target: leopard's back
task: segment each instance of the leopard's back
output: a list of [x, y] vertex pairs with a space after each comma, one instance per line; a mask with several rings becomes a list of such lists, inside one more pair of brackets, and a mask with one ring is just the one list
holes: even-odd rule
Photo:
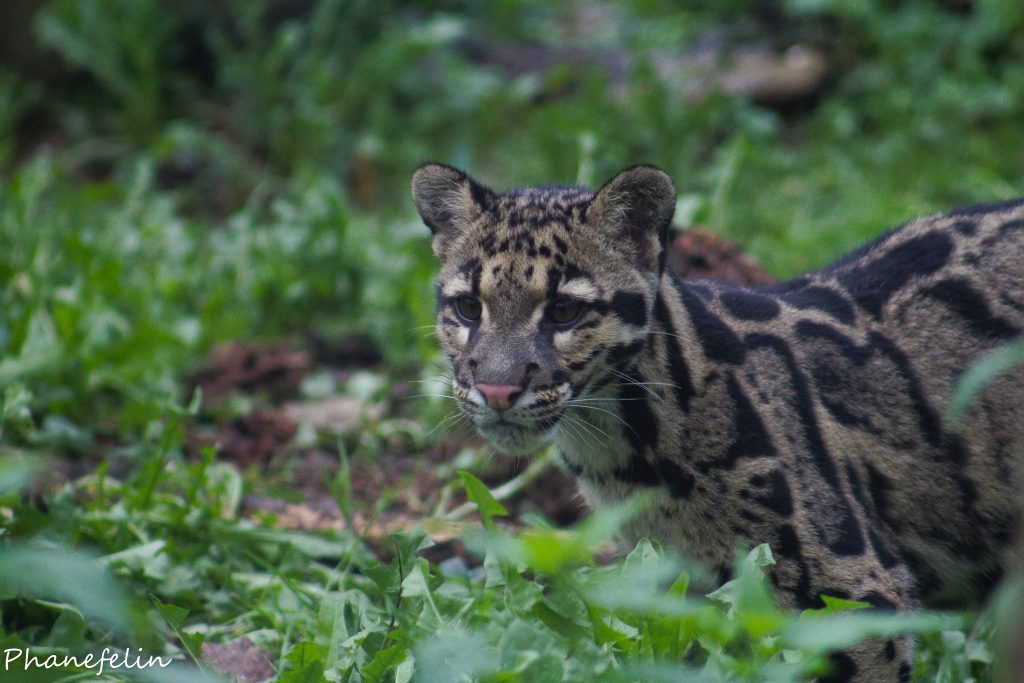
[[[806, 361], [829, 419], [826, 434], [837, 442], [837, 453], [856, 453], [859, 435], [874, 433], [866, 458], [850, 458], [851, 478], [858, 480], [870, 507], [890, 527], [917, 578], [919, 595], [933, 605], [962, 604], [966, 599], [983, 597], [1000, 574], [1004, 551], [1019, 521], [1024, 451], [1024, 366], [1011, 370], [979, 394], [963, 424], [955, 428], [945, 420], [953, 390], [962, 373], [987, 354], [1024, 335], [1024, 203], [1020, 200], [965, 208], [916, 221], [870, 245], [865, 254], [843, 260], [821, 273], [837, 291], [845, 291], [860, 313], [859, 329], [868, 331], [867, 347], [856, 348], [812, 330], [796, 330], [807, 342]], [[837, 374], [859, 377], [857, 384], [830, 381]]]
[[[864, 545], [860, 540], [878, 523], [875, 553], [887, 555], [886, 544], [909, 564], [916, 578], [916, 594], [928, 604], [963, 604], [983, 596], [1000, 574], [1004, 553], [1019, 517], [1024, 443], [1024, 367], [1008, 372], [981, 393], [961, 427], [952, 431], [944, 419], [955, 384], [964, 371], [982, 356], [1020, 337], [1024, 328], [1024, 202], [1017, 201], [964, 209], [918, 220], [886, 235], [832, 265], [789, 282], [753, 290], [723, 288], [710, 283], [682, 288], [698, 292], [708, 315], [735, 333], [737, 359], [736, 382], [772, 435], [772, 447], [803, 455], [810, 467], [793, 458], [797, 483], [817, 490], [808, 523], [824, 527], [816, 536], [833, 544], [841, 558]], [[824, 509], [841, 508], [843, 496], [853, 500], [855, 513], [844, 518]], [[723, 356], [721, 337], [706, 351]]]

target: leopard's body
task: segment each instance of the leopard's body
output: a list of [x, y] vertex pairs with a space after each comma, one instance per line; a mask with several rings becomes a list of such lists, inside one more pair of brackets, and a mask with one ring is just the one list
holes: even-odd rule
[[[818, 607], [820, 594], [863, 600], [884, 609], [968, 604], [983, 598], [1002, 571], [1024, 493], [1024, 368], [1005, 373], [981, 393], [959, 430], [950, 431], [942, 418], [958, 376], [980, 356], [1024, 334], [1024, 201], [980, 206], [921, 219], [894, 230], [830, 266], [783, 284], [747, 289], [706, 281], [682, 281], [663, 268], [665, 237], [676, 195], [668, 176], [649, 166], [626, 169], [596, 192], [579, 188], [541, 187], [496, 194], [451, 167], [429, 164], [416, 171], [412, 190], [442, 263], [438, 286], [438, 334], [453, 367], [453, 389], [463, 411], [498, 449], [526, 453], [552, 441], [592, 506], [656, 488], [667, 494], [630, 523], [628, 538], [648, 536], [686, 552], [726, 576], [738, 545], [770, 543], [777, 561], [770, 573], [785, 606]], [[909, 677], [910, 642], [868, 642], [837, 658], [839, 675], [873, 681]]]

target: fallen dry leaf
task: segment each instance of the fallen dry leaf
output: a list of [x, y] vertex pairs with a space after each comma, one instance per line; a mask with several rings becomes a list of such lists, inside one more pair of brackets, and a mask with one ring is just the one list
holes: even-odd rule
[[278, 399], [294, 395], [303, 377], [311, 372], [312, 362], [309, 354], [304, 351], [295, 351], [287, 343], [255, 344], [234, 341], [217, 344], [211, 352], [206, 367], [193, 376], [193, 383], [202, 389], [204, 402], [214, 401], [236, 393], [247, 393], [263, 391]]

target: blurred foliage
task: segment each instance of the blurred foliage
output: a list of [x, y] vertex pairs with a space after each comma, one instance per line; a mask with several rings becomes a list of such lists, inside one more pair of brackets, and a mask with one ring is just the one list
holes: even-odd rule
[[1024, 364], [1024, 339], [1019, 339], [999, 347], [980, 358], [963, 373], [956, 386], [947, 411], [947, 421], [954, 429], [958, 426], [977, 399], [978, 393], [993, 383], [1000, 377], [1014, 368]]
[[[209, 448], [198, 458], [185, 458], [185, 424], [195, 417], [186, 378], [217, 341], [363, 333], [379, 344], [394, 379], [435, 359], [434, 341], [413, 331], [432, 322], [434, 259], [406, 194], [410, 171], [427, 158], [458, 164], [498, 188], [540, 182], [598, 184], [623, 166], [646, 160], [671, 172], [690, 221], [738, 240], [780, 277], [822, 264], [893, 224], [925, 212], [1019, 194], [1024, 172], [1024, 7], [1018, 0], [779, 0], [574, 2], [425, 0], [54, 0], [43, 3], [32, 27], [11, 24], [0, 31], [32, 31], [56, 69], [0, 65], [0, 565], [42, 568], [22, 576], [0, 570], [0, 642], [88, 652], [130, 638], [181, 658], [202, 644], [247, 635], [284, 663], [280, 680], [451, 680], [461, 675], [486, 680], [675, 680], [706, 677], [785, 680], [820, 667], [823, 653], [886, 628], [923, 633], [917, 678], [944, 681], [988, 676], [990, 616], [972, 631], [964, 618], [921, 614], [885, 626], [872, 615], [795, 615], [774, 608], [760, 570], [771, 558], [765, 547], [739, 559], [737, 578], [704, 600], [688, 590], [692, 569], [647, 542], [607, 568], [583, 561], [618, 518], [566, 533], [539, 527], [518, 537], [502, 536], [491, 519], [503, 510], [470, 472], [461, 478], [489, 522], [476, 547], [486, 558], [481, 570], [432, 566], [416, 556], [422, 535], [396, 537], [393, 562], [380, 562], [355, 535], [276, 532], [236, 517], [244, 481]], [[811, 92], [779, 106], [716, 90], [711, 82], [751, 46], [780, 53], [794, 46], [816, 49], [828, 64], [828, 78]], [[30, 488], [58, 455], [90, 461], [92, 473], [38, 494]], [[1015, 346], [974, 371], [963, 394], [1020, 356]], [[70, 590], [55, 590], [54, 575], [82, 577]], [[371, 434], [358, 443], [380, 451], [386, 441]]]

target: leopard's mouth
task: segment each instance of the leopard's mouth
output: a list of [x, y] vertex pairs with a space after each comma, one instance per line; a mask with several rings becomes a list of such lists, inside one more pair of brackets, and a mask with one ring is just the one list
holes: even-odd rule
[[564, 402], [558, 397], [539, 405], [533, 396], [507, 410], [497, 411], [482, 404], [481, 400], [469, 389], [455, 381], [454, 394], [461, 410], [481, 435], [500, 451], [515, 455], [529, 455], [539, 452], [552, 443], [565, 409]]
[[469, 415], [480, 434], [499, 450], [512, 455], [530, 455], [541, 451], [553, 441], [554, 429], [558, 422], [558, 417], [538, 420], [497, 413], [486, 415]]

